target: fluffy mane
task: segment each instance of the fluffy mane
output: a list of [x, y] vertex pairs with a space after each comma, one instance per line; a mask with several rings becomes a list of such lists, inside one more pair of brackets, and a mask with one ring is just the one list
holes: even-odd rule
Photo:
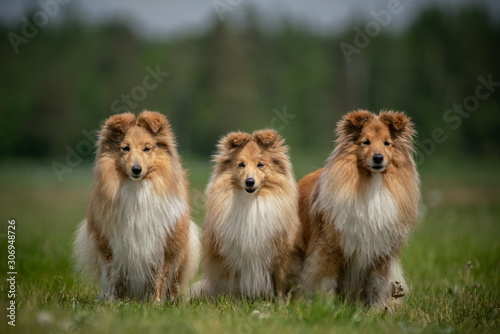
[[360, 192], [363, 193], [366, 182], [370, 177], [362, 167], [360, 162], [356, 155], [356, 145], [364, 125], [370, 122], [380, 122], [389, 128], [393, 145], [393, 153], [391, 164], [382, 176], [384, 184], [395, 194], [403, 206], [411, 205], [415, 199], [421, 197], [412, 190], [418, 189], [419, 179], [415, 164], [412, 157], [414, 153], [413, 139], [416, 134], [412, 120], [402, 112], [383, 111], [377, 116], [365, 110], [358, 110], [347, 114], [337, 123], [336, 132], [337, 136], [335, 148], [327, 161], [320, 185], [326, 191], [336, 191], [341, 199], [345, 197], [351, 198]]

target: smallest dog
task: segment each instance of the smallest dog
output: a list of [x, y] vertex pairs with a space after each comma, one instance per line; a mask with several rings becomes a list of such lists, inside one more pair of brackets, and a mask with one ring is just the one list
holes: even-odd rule
[[403, 276], [399, 258], [400, 251], [417, 219], [420, 195], [418, 174], [412, 157], [414, 132], [411, 120], [402, 113], [383, 111], [377, 116], [367, 111], [350, 112], [337, 125], [337, 145], [324, 168], [306, 176], [299, 182], [300, 201], [299, 206], [306, 244], [306, 258], [302, 278], [302, 285], [307, 295], [321, 290], [347, 295], [353, 299], [360, 299], [369, 305], [383, 306], [391, 297], [398, 297], [408, 292]]
[[97, 157], [94, 176], [94, 183], [86, 218], [80, 225], [75, 242], [75, 253], [78, 268], [85, 274], [96, 276], [101, 282], [104, 298], [111, 300], [117, 298], [152, 299], [159, 301], [178, 296], [180, 289], [186, 288], [189, 280], [197, 272], [200, 246], [197, 227], [190, 219], [187, 182], [176, 147], [175, 138], [165, 117], [160, 113], [144, 111], [137, 119], [130, 113], [115, 115], [108, 119], [99, 134]]
[[206, 192], [207, 200], [207, 214], [203, 229], [204, 277], [197, 287], [204, 296], [214, 296], [224, 294], [239, 298], [268, 298], [274, 296], [281, 297], [289, 291], [295, 275], [300, 269], [300, 224], [297, 205], [298, 199], [297, 188], [286, 147], [275, 130], [263, 130], [252, 133], [230, 133], [219, 141], [217, 153], [214, 158], [215, 168]]

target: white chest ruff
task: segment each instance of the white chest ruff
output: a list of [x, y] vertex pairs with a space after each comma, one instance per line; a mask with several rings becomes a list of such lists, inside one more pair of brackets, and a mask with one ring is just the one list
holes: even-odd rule
[[250, 296], [273, 295], [272, 265], [275, 257], [274, 239], [282, 230], [285, 222], [284, 215], [280, 210], [280, 206], [278, 200], [271, 197], [263, 198], [248, 195], [244, 193], [237, 193], [228, 204], [227, 212], [218, 224], [216, 231], [220, 252], [224, 259], [227, 266], [230, 270], [230, 279], [229, 286], [230, 292]]
[[340, 236], [341, 246], [348, 261], [349, 261], [361, 270], [367, 269], [377, 258], [391, 253], [392, 248], [400, 242], [400, 236], [396, 225], [399, 217], [397, 204], [390, 192], [383, 186], [381, 174], [375, 174], [372, 178], [371, 182], [364, 196], [357, 194], [352, 198], [344, 199], [343, 200], [337, 199], [333, 202], [333, 208], [330, 212], [330, 217], [334, 224], [336, 230]]
[[111, 226], [110, 244], [113, 256], [113, 265], [125, 283], [126, 287], [132, 295], [141, 295], [145, 286], [152, 281], [152, 269], [163, 264], [167, 237], [173, 230], [175, 226], [185, 213], [187, 208], [186, 202], [171, 196], [160, 196], [155, 193], [151, 181], [144, 180], [139, 182], [128, 181], [120, 188], [119, 193], [113, 207]]

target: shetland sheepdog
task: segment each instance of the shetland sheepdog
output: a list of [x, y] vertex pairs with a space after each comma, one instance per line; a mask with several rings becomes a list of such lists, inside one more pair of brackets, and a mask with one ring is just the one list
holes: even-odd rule
[[270, 298], [274, 296], [281, 298], [288, 293], [301, 266], [300, 221], [298, 217], [298, 192], [286, 146], [275, 130], [262, 130], [252, 133], [230, 133], [220, 140], [217, 153], [214, 157], [214, 170], [206, 190], [206, 217], [203, 228], [203, 260], [204, 276], [197, 287], [203, 297], [211, 297], [221, 294], [237, 298]]
[[78, 229], [74, 247], [77, 266], [84, 274], [90, 273], [100, 281], [104, 298], [108, 300], [123, 298], [162, 301], [176, 298], [187, 285], [189, 280], [197, 272], [200, 247], [198, 228], [190, 219], [190, 212], [187, 181], [176, 146], [176, 142], [167, 119], [161, 113], [145, 111], [137, 118], [129, 112], [109, 117], [99, 133], [97, 156], [94, 174], [94, 182], [86, 217]]
[[367, 305], [387, 306], [395, 301], [394, 297], [400, 297], [409, 292], [403, 276], [399, 256], [402, 248], [417, 220], [420, 197], [419, 180], [412, 154], [414, 130], [410, 119], [404, 113], [383, 111], [377, 116], [365, 110], [348, 113], [337, 125], [337, 137], [336, 146], [325, 167], [304, 177], [299, 183], [299, 209], [306, 246], [305, 264], [300, 283], [306, 294], [324, 291], [347, 296], [352, 300], [359, 300]]

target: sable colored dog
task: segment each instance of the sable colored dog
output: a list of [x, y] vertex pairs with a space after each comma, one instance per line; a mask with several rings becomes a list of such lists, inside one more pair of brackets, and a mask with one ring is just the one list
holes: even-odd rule
[[301, 282], [306, 294], [311, 294], [319, 290], [342, 294], [361, 301], [368, 305], [383, 306], [394, 301], [391, 297], [400, 297], [409, 291], [404, 280], [399, 258], [401, 249], [417, 220], [420, 197], [418, 176], [412, 156], [414, 130], [410, 119], [403, 113], [383, 111], [377, 116], [367, 111], [349, 112], [337, 125], [337, 137], [336, 146], [325, 167], [304, 177], [299, 183], [299, 208], [306, 246], [306, 256]]
[[165, 116], [156, 112], [143, 111], [137, 119], [132, 113], [119, 114], [109, 118], [99, 133], [97, 156], [94, 174], [94, 182], [86, 217], [79, 227], [74, 245], [78, 268], [84, 273], [94, 274], [95, 278], [100, 280], [104, 298], [111, 300], [117, 298], [152, 299], [160, 301], [176, 297], [196, 272], [198, 267], [200, 245], [197, 226], [190, 220], [187, 179], [177, 152], [175, 139]]
[[197, 287], [204, 296], [229, 295], [239, 298], [266, 298], [274, 296], [282, 297], [289, 291], [302, 263], [300, 256], [301, 244], [299, 239], [301, 228], [298, 216], [298, 192], [286, 146], [275, 130], [263, 130], [252, 133], [230, 133], [220, 140], [214, 160], [215, 165], [213, 174], [206, 190], [207, 204], [207, 213], [203, 228], [204, 277]]

